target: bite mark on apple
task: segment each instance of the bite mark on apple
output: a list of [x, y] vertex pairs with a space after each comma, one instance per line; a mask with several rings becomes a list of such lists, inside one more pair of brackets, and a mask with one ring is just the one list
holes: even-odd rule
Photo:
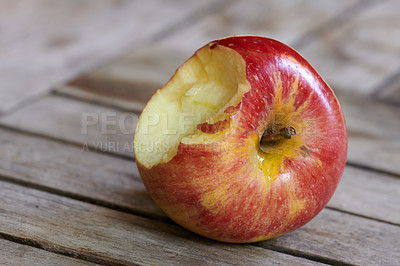
[[[233, 49], [220, 45], [216, 42], [207, 45], [200, 49], [178, 69], [176, 73], [166, 85], [155, 94], [144, 109], [137, 125], [134, 144], [135, 148], [136, 159], [149, 169], [156, 164], [169, 162], [178, 152], [181, 143], [187, 145], [205, 145], [215, 143], [224, 139], [229, 130], [231, 113], [226, 111], [235, 111], [231, 107], [240, 107], [240, 103], [244, 94], [250, 90], [250, 84], [246, 77], [246, 65], [241, 55]], [[161, 152], [152, 148], [156, 144], [162, 147]], [[163, 129], [168, 128], [167, 132]]]

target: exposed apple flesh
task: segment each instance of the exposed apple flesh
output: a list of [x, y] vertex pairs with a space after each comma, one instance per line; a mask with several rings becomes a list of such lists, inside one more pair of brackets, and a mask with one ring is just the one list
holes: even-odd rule
[[[182, 226], [205, 237], [227, 242], [243, 243], [268, 239], [292, 231], [308, 222], [319, 213], [333, 195], [344, 169], [347, 151], [347, 133], [341, 108], [333, 92], [314, 69], [293, 49], [275, 40], [254, 36], [238, 36], [221, 39], [210, 43], [200, 49], [180, 67], [170, 81], [153, 96], [142, 113], [136, 129], [134, 144], [136, 161], [143, 181], [152, 198], [169, 217]], [[276, 135], [285, 128], [292, 128], [296, 134], [281, 138]]]

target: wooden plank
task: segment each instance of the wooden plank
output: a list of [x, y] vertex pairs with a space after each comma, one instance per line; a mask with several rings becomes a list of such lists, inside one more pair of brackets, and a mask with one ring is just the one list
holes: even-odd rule
[[5, 182], [0, 182], [0, 225], [1, 231], [17, 237], [27, 239], [46, 245], [48, 250], [60, 250], [92, 259], [96, 258], [101, 262], [128, 264], [156, 265], [161, 263], [174, 264], [200, 264], [205, 265], [234, 264], [239, 262], [244, 265], [279, 264], [292, 264], [309, 265], [314, 264], [307, 260], [249, 245], [236, 245], [220, 243], [199, 237], [177, 226], [124, 213], [66, 198]]
[[349, 166], [347, 166], [337, 189], [332, 199], [328, 204], [329, 207], [348, 212], [395, 224], [400, 225], [400, 196], [400, 180], [399, 178], [378, 173], [364, 170]]
[[375, 91], [374, 96], [378, 98], [379, 99], [383, 100], [392, 104], [400, 105], [400, 71], [394, 75], [383, 82], [383, 83], [377, 91]]
[[163, 219], [167, 219], [165, 215], [154, 203], [149, 196], [140, 178], [136, 165], [133, 161], [91, 151], [82, 150], [80, 147], [72, 146], [42, 138], [33, 137], [0, 128], [0, 142], [2, 146], [0, 153], [0, 175], [16, 180], [30, 183], [52, 192], [112, 207]]
[[[144, 188], [135, 164], [131, 161], [103, 154], [81, 150], [80, 148], [49, 140], [15, 132], [8, 130], [0, 129], [0, 143], [2, 143], [2, 152], [0, 152], [0, 174], [15, 182], [23, 182], [36, 185], [45, 190], [75, 198], [134, 213], [138, 213], [159, 219], [166, 220], [166, 216], [153, 202]], [[339, 186], [333, 198], [328, 205], [333, 208], [383, 221], [400, 225], [400, 213], [397, 208], [400, 204], [400, 179], [348, 166], [346, 168]]]
[[166, 82], [171, 77], [175, 70], [179, 66], [199, 48], [212, 40], [230, 35], [251, 34], [272, 37], [290, 44], [322, 25], [355, 4], [358, 0], [347, 1], [343, 0], [333, 2], [328, 0], [319, 1], [303, 0], [287, 1], [283, 2], [256, 0], [250, 4], [245, 1], [236, 1], [228, 5], [219, 12], [206, 16], [200, 21], [162, 40], [150, 44], [142, 49], [133, 52], [112, 63], [84, 75], [69, 83], [69, 86], [60, 88], [59, 92], [72, 96], [117, 106], [125, 109], [137, 111], [143, 109], [144, 105], [154, 92]]
[[[82, 150], [87, 150], [89, 147], [96, 150], [119, 154], [130, 158], [134, 158], [133, 149], [133, 137], [136, 124], [138, 119], [138, 115], [117, 110], [55, 96], [50, 96], [1, 119], [4, 125], [11, 125], [21, 129], [63, 140], [69, 142], [78, 143]], [[25, 114], [29, 114], [26, 118]]]
[[[164, 262], [197, 263], [232, 263], [237, 262], [248, 265], [254, 265], [264, 262], [299, 263], [307, 261], [247, 245], [231, 245], [204, 239], [176, 226], [111, 210], [8, 183], [0, 182], [0, 199], [1, 205], [0, 224], [3, 232], [42, 243], [50, 250], [52, 246], [71, 252], [94, 256], [105, 261], [128, 263], [140, 262], [144, 264]], [[400, 232], [400, 227], [330, 210], [324, 210], [315, 220], [299, 230], [273, 240], [258, 243], [260, 246], [296, 250], [309, 254], [319, 255], [345, 262], [361, 264], [393, 264], [400, 259], [400, 240], [396, 237]]]
[[365, 94], [371, 94], [380, 89], [380, 85], [388, 78], [400, 70], [400, 62], [399, 58], [400, 44], [400, 2], [395, 0], [390, 0], [386, 1], [374, 1], [364, 9], [357, 11], [345, 21], [320, 33], [312, 42], [301, 48], [299, 50], [321, 74], [334, 89]]
[[396, 265], [400, 260], [400, 226], [390, 225], [335, 211], [324, 209], [318, 216], [309, 223], [300, 229], [288, 234], [288, 235], [260, 243], [260, 246], [267, 247], [274, 246], [277, 250], [291, 248], [301, 252], [305, 252], [340, 260], [348, 263], [360, 265]]
[[212, 1], [170, 1], [154, 0], [146, 1], [145, 5], [139, 1], [119, 0], [80, 0], [64, 1], [60, 0], [8, 1], [0, 1], [0, 27], [2, 31], [2, 36], [0, 42], [0, 114], [8, 111], [21, 103], [39, 95], [47, 91], [57, 84], [63, 83], [79, 74], [111, 59], [121, 54], [126, 50], [144, 43], [151, 37], [171, 27], [184, 19], [188, 23], [187, 17]]
[[2, 239], [0, 239], [0, 261], [2, 265], [38, 266], [45, 265], [96, 265], [96, 264], [57, 254], [29, 246], [20, 244]]
[[350, 163], [388, 172], [396, 175], [400, 175], [400, 169], [398, 165], [400, 161], [400, 136], [398, 133], [400, 129], [400, 106], [396, 106], [390, 105], [365, 97], [349, 94], [338, 94], [339, 100], [342, 106], [345, 117], [348, 130], [349, 145], [348, 152], [348, 161]]

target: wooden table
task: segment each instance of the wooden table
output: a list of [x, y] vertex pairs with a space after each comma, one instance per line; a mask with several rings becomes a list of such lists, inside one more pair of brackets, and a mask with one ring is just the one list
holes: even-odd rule
[[[319, 264], [400, 265], [400, 2], [379, 0], [347, 0], [237, 1], [91, 0], [56, 1], [52, 0], [0, 0], [0, 265], [89, 265], [93, 263], [122, 265], [135, 264], [156, 265], [160, 264], [257, 265], [284, 264], [288, 265]], [[173, 223], [153, 202], [145, 190], [134, 162], [132, 144], [135, 124], [142, 108], [151, 95], [168, 80], [176, 68], [198, 48], [211, 40], [234, 34], [255, 34], [276, 38], [294, 47], [309, 60], [334, 89], [342, 104], [348, 126], [349, 140], [348, 162], [338, 189], [326, 208], [307, 225], [291, 233], [268, 241], [240, 245], [220, 243], [200, 237]]]

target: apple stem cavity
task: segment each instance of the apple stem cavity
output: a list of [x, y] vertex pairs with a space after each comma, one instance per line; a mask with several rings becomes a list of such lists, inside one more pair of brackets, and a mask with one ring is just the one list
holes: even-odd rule
[[277, 131], [269, 132], [269, 130], [267, 130], [264, 132], [260, 142], [261, 144], [265, 144], [270, 142], [284, 139], [291, 139], [292, 136], [297, 134], [296, 129], [292, 126], [287, 126]]

